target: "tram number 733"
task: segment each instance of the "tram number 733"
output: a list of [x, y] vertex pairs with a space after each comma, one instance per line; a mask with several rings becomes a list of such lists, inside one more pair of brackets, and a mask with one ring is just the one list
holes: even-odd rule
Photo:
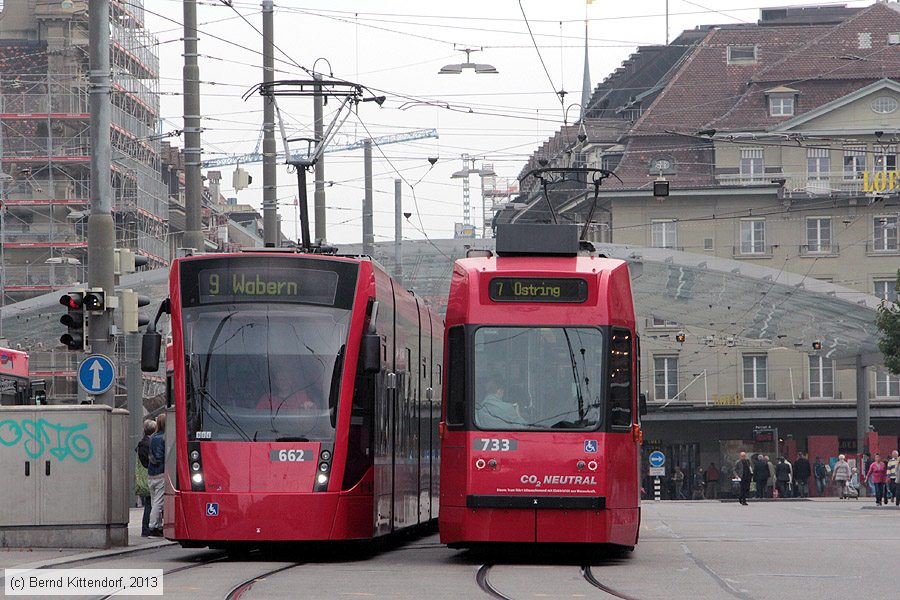
[[473, 448], [482, 451], [495, 451], [504, 452], [517, 450], [518, 444], [517, 440], [501, 438], [476, 438], [474, 441]]

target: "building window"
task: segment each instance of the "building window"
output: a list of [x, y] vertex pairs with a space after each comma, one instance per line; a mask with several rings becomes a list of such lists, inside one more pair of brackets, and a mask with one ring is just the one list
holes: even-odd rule
[[844, 179], [855, 180], [862, 179], [866, 168], [866, 145], [844, 146], [843, 154]]
[[664, 248], [675, 248], [677, 243], [677, 223], [673, 220], [658, 220], [651, 223], [651, 247]]
[[764, 172], [764, 152], [762, 148], [741, 148], [740, 173], [742, 179], [753, 179], [762, 176]]
[[833, 360], [822, 356], [810, 355], [809, 363], [810, 398], [834, 398], [834, 377]]
[[897, 170], [897, 145], [876, 145], [875, 149], [874, 160], [875, 171], [893, 171]]
[[710, 251], [714, 249], [714, 242], [713, 238], [704, 238], [703, 247], [704, 250]]
[[830, 152], [828, 148], [808, 148], [807, 153], [808, 179], [827, 179], [830, 171]]
[[807, 252], [814, 252], [827, 253], [832, 251], [832, 247], [831, 218], [825, 217], [812, 217], [807, 219]]
[[654, 316], [651, 317], [650, 326], [657, 328], [673, 328], [678, 327], [678, 322], [667, 320]]
[[765, 244], [765, 221], [762, 219], [747, 219], [741, 221], [740, 226], [741, 229], [740, 234], [741, 243], [740, 248], [740, 254], [764, 254], [766, 249]]
[[874, 295], [884, 300], [889, 303], [893, 303], [897, 300], [898, 296], [895, 279], [886, 279], [882, 280], [874, 280]]
[[874, 251], [898, 251], [898, 216], [876, 216], [874, 219]]
[[889, 114], [895, 112], [898, 108], [898, 102], [895, 98], [888, 96], [881, 96], [872, 101], [871, 107], [872, 111], [879, 114]]
[[745, 46], [727, 46], [727, 64], [751, 64], [757, 62], [757, 46], [753, 45], [749, 45]]
[[654, 366], [655, 399], [660, 400], [669, 400], [674, 399], [678, 392], [678, 361], [677, 357], [654, 357]]
[[900, 376], [896, 376], [892, 375], [887, 371], [883, 369], [876, 369], [876, 398], [890, 398], [900, 396]]
[[763, 355], [749, 355], [743, 357], [743, 387], [745, 399], [768, 399], [767, 384], [767, 357]]
[[794, 96], [769, 96], [769, 102], [770, 116], [792, 116], [794, 113]]

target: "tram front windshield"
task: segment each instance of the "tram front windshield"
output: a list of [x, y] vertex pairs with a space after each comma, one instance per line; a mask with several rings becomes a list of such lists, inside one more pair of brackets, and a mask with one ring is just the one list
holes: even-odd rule
[[296, 304], [244, 304], [210, 305], [185, 309], [183, 318], [186, 377], [186, 415], [189, 440], [234, 441], [333, 441], [340, 381], [351, 313], [346, 309]]
[[603, 331], [590, 327], [484, 327], [477, 328], [474, 335], [475, 393], [475, 426], [483, 430], [510, 430], [561, 429], [592, 430], [600, 425], [604, 409], [601, 397], [604, 365], [603, 352]]

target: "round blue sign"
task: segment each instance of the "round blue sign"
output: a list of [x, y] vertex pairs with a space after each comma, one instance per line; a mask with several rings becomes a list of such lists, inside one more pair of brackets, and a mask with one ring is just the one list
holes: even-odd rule
[[655, 467], [662, 467], [665, 463], [665, 455], [659, 451], [655, 451], [650, 454], [648, 459], [650, 466]]
[[77, 372], [79, 385], [87, 393], [91, 395], [96, 395], [101, 394], [109, 390], [115, 379], [115, 368], [112, 362], [107, 356], [100, 354], [88, 355], [80, 364]]

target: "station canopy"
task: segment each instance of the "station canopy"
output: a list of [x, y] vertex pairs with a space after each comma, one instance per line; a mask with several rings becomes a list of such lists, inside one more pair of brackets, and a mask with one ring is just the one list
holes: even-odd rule
[[[821, 343], [821, 355], [835, 360], [838, 368], [855, 368], [858, 358], [864, 366], [881, 364], [882, 357], [877, 347], [878, 332], [874, 322], [880, 298], [802, 275], [739, 261], [665, 249], [595, 243], [598, 253], [628, 262], [632, 278], [635, 312], [640, 320], [654, 319], [674, 322], [689, 335], [702, 336], [709, 344], [766, 349], [784, 348], [812, 353], [814, 341]], [[402, 245], [402, 283], [441, 313], [446, 306], [453, 261], [464, 257], [468, 249], [493, 249], [493, 239], [403, 240]], [[46, 349], [54, 347], [64, 327], [58, 322], [65, 309], [58, 303], [63, 290], [2, 307], [3, 335], [11, 345], [21, 344], [24, 349], [33, 349], [38, 341]], [[154, 300], [142, 310], [149, 316], [155, 314], [158, 304], [167, 294], [168, 269], [158, 269], [124, 276], [119, 287], [131, 289]], [[395, 246], [393, 242], [376, 243], [373, 258], [390, 273], [395, 275]], [[341, 245], [340, 254], [353, 255], [361, 253], [361, 244]]]

